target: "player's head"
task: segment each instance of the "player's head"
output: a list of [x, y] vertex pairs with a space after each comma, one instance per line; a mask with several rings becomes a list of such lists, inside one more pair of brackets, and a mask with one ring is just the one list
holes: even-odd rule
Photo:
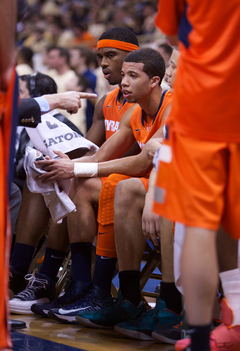
[[46, 94], [52, 94], [57, 93], [57, 86], [55, 82], [52, 78], [47, 75], [37, 72], [39, 73], [34, 73], [31, 75], [23, 75], [19, 77], [20, 79], [20, 87], [19, 92], [20, 98], [37, 97]]
[[163, 58], [160, 53], [153, 49], [149, 48], [143, 48], [130, 53], [124, 58], [124, 62], [140, 63], [144, 64], [142, 69], [148, 76], [150, 78], [157, 76], [161, 79], [159, 81], [159, 85], [160, 85], [165, 74], [165, 63]]
[[109, 29], [102, 34], [99, 39], [97, 45], [97, 55], [99, 59], [103, 72], [104, 76], [112, 85], [116, 84], [120, 84], [121, 80], [121, 69], [124, 57], [130, 52], [139, 48], [138, 40], [136, 36], [130, 29], [122, 27], [115, 27]]
[[124, 59], [122, 70], [122, 87], [123, 95], [127, 100], [129, 102], [140, 102], [139, 98], [140, 99], [144, 98], [144, 99], [152, 93], [153, 89], [158, 89], [164, 76], [165, 70], [165, 65], [164, 61], [162, 57], [156, 50], [148, 48], [144, 48], [132, 52], [127, 55]]
[[170, 64], [166, 71], [166, 79], [171, 91], [172, 93], [173, 91], [173, 87], [174, 85], [177, 68], [179, 56], [180, 56], [180, 52], [175, 48], [174, 47], [170, 60]]

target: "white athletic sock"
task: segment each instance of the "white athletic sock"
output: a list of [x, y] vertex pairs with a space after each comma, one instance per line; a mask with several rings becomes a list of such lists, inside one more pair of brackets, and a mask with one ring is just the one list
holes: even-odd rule
[[220, 273], [220, 278], [221, 280], [224, 293], [226, 299], [229, 307], [232, 309], [233, 313], [233, 321], [232, 326], [235, 325], [240, 325], [240, 272], [238, 268], [236, 269]]

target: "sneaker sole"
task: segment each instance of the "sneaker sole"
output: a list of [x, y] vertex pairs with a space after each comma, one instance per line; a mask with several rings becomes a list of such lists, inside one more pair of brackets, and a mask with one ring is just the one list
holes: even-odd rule
[[[34, 300], [30, 302], [29, 301], [27, 305], [25, 301], [18, 301], [18, 302], [11, 300], [9, 302], [10, 309], [10, 313], [17, 314], [33, 314], [33, 312], [31, 310], [31, 306], [36, 303], [44, 303], [49, 302], [49, 299], [45, 298], [42, 299]], [[24, 304], [25, 302], [25, 306]]]
[[83, 318], [79, 316], [75, 316], [77, 317], [75, 318], [77, 322], [84, 325], [92, 328], [105, 329], [113, 329], [113, 325], [112, 327], [110, 326], [104, 326], [94, 323], [89, 319]]
[[154, 339], [162, 343], [170, 344], [175, 345], [176, 343], [179, 339], [177, 340], [170, 339], [164, 336], [159, 334], [156, 332], [152, 332], [152, 335], [153, 339]]
[[35, 310], [31, 308], [31, 310], [34, 314], [47, 318], [49, 318], [48, 314], [49, 310]]
[[76, 316], [65, 316], [65, 318], [62, 318], [62, 315], [55, 314], [50, 311], [48, 313], [48, 317], [62, 323], [73, 324], [78, 324], [76, 320]]
[[143, 332], [139, 331], [132, 330], [119, 327], [120, 326], [115, 326], [114, 329], [116, 332], [124, 336], [130, 337], [130, 338], [139, 340], [148, 341], [153, 341], [154, 339], [154, 338], [147, 334]]

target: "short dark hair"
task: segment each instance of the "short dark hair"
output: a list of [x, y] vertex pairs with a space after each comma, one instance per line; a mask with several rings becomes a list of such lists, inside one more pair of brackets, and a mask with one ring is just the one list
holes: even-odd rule
[[107, 30], [100, 36], [99, 40], [105, 39], [109, 39], [121, 41], [139, 46], [138, 40], [136, 36], [132, 30], [128, 28], [122, 27], [114, 27]]
[[124, 62], [129, 62], [142, 63], [144, 64], [143, 69], [144, 72], [151, 78], [155, 76], [159, 76], [160, 78], [159, 86], [165, 74], [165, 63], [163, 58], [160, 53], [153, 49], [149, 48], [142, 48], [144, 49], [139, 49], [131, 52], [124, 58]]
[[27, 82], [27, 88], [31, 97], [36, 97], [41, 96], [45, 94], [53, 94], [57, 93], [57, 85], [53, 79], [49, 76], [39, 72], [31, 75], [23, 75], [19, 77], [21, 80]]
[[173, 49], [170, 45], [166, 43], [163, 43], [159, 45], [159, 48], [163, 48], [166, 53], [170, 56], [172, 55]]
[[66, 62], [69, 66], [69, 62], [70, 56], [68, 50], [64, 48], [56, 46], [52, 46], [47, 48], [47, 53], [48, 53], [53, 50], [58, 50], [60, 57], [66, 57]]
[[33, 54], [34, 54], [32, 49], [28, 47], [24, 47], [24, 46], [20, 48], [18, 52], [18, 56], [20, 56], [23, 60], [26, 63], [32, 67], [33, 67], [33, 63], [32, 60]]

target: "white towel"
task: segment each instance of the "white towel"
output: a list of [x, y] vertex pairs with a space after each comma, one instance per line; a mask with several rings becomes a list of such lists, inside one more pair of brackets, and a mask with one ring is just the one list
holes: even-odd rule
[[56, 182], [43, 183], [35, 178], [41, 174], [46, 172], [36, 167], [34, 162], [44, 156], [37, 150], [27, 146], [26, 151], [24, 166], [27, 177], [26, 182], [28, 187], [31, 192], [36, 193], [40, 193], [43, 195], [46, 205], [49, 209], [52, 219], [54, 223], [61, 223], [63, 218], [69, 213], [77, 210], [74, 204], [68, 196], [69, 191], [71, 183], [71, 179], [67, 180], [63, 180]]
[[58, 113], [57, 109], [52, 111], [41, 116], [42, 122], [38, 124], [36, 128], [25, 128], [34, 146], [37, 150], [28, 147], [26, 150], [24, 166], [27, 176], [27, 186], [31, 192], [42, 193], [46, 204], [50, 211], [53, 221], [56, 222], [61, 223], [62, 219], [69, 213], [76, 210], [75, 206], [68, 196], [71, 180], [62, 180], [58, 182], [50, 183], [45, 184], [35, 180], [36, 176], [46, 172], [35, 167], [34, 161], [43, 154], [53, 158], [59, 157], [52, 151], [55, 150], [61, 151], [64, 153], [80, 148], [87, 148], [96, 151], [98, 150], [98, 146], [83, 137], [71, 129], [70, 127], [53, 117], [54, 114]]
[[83, 137], [62, 122], [61, 122], [52, 116], [58, 112], [54, 110], [41, 116], [42, 122], [38, 124], [36, 128], [25, 128], [35, 148], [44, 154], [54, 158], [59, 157], [51, 150], [56, 150], [61, 151], [64, 153], [80, 148], [88, 148], [89, 150], [98, 151], [98, 146]]

